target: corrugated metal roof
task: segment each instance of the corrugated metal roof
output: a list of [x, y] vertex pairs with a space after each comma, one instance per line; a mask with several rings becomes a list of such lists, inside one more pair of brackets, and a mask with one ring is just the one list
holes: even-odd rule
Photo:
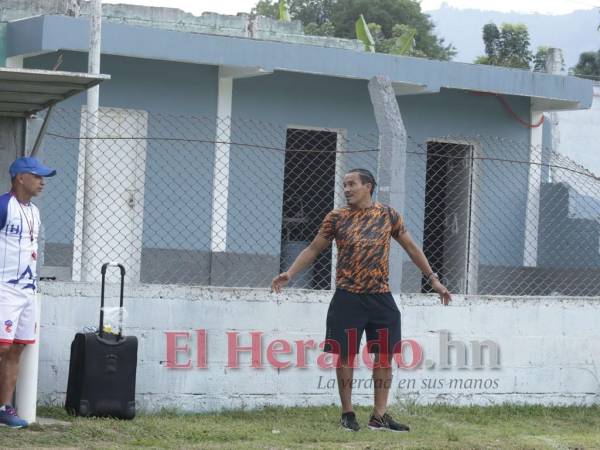
[[0, 116], [26, 117], [99, 84], [103, 81], [111, 79], [109, 75], [92, 75], [84, 73], [8, 68], [0, 68]]

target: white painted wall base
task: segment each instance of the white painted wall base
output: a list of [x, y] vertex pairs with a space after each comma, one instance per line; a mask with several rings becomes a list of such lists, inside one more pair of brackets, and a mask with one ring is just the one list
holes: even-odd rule
[[[139, 409], [150, 411], [162, 408], [174, 408], [184, 411], [212, 411], [226, 408], [257, 407], [265, 405], [313, 405], [338, 404], [337, 388], [331, 385], [335, 371], [317, 367], [318, 350], [307, 350], [307, 368], [276, 369], [269, 365], [266, 356], [268, 344], [276, 339], [301, 340], [322, 342], [330, 292], [289, 291], [279, 296], [257, 289], [219, 289], [167, 286], [140, 286], [126, 289], [126, 307], [129, 315], [126, 333], [139, 337], [137, 396]], [[396, 296], [402, 315], [403, 337], [417, 341], [423, 350], [424, 358], [435, 364], [425, 363], [413, 370], [395, 369], [391, 401], [437, 402], [486, 405], [508, 402], [550, 404], [592, 404], [600, 401], [600, 333], [597, 326], [600, 298], [548, 298], [456, 297], [451, 307], [443, 308], [435, 297], [426, 295]], [[86, 326], [96, 326], [98, 318], [99, 285], [87, 283], [42, 283], [44, 306], [41, 329], [39, 399], [43, 403], [60, 404], [64, 402], [67, 382], [70, 344], [75, 332]], [[199, 329], [207, 330], [207, 368], [172, 369], [166, 368], [166, 331], [194, 332]], [[249, 354], [242, 355], [239, 369], [228, 368], [227, 332], [240, 332], [240, 345], [250, 345], [250, 331], [264, 331], [262, 350], [264, 369], [251, 368]], [[440, 330], [449, 330], [451, 339], [466, 344], [467, 350], [466, 369], [440, 369]], [[487, 351], [484, 356], [484, 369], [473, 369], [471, 341], [494, 341], [500, 349], [500, 369], [489, 368]], [[355, 377], [361, 385], [355, 390], [354, 401], [360, 404], [372, 403], [372, 389], [366, 385], [371, 373], [362, 363]], [[194, 339], [189, 343], [192, 366], [196, 365], [196, 345]], [[297, 362], [294, 355], [277, 355], [278, 360]], [[456, 354], [451, 350], [451, 363], [456, 366]], [[177, 361], [182, 364], [186, 358], [183, 352]]]

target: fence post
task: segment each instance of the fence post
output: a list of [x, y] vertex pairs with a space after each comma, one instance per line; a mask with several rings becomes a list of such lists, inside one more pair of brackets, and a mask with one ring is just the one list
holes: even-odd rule
[[[96, 147], [98, 143], [94, 140], [98, 130], [99, 86], [94, 86], [87, 91], [87, 105], [82, 111], [82, 123], [85, 131], [83, 135], [86, 138], [80, 148], [78, 164], [78, 179], [76, 207], [72, 275], [73, 281], [93, 281], [88, 276], [89, 269], [86, 263], [90, 259], [94, 249], [91, 242], [90, 233], [93, 223], [91, 216], [95, 206], [93, 201], [97, 201], [94, 191], [94, 185], [98, 182], [95, 176], [99, 163]], [[89, 74], [100, 74], [101, 43], [101, 23], [102, 5], [101, 0], [93, 0], [90, 5], [88, 69]]]
[[[528, 188], [526, 209], [523, 263], [524, 267], [536, 267], [538, 263], [538, 241], [540, 206], [540, 195], [542, 179], [543, 147], [543, 130], [544, 124], [530, 128], [530, 146]], [[553, 147], [560, 139], [558, 133], [558, 117], [556, 113], [545, 114], [541, 111], [536, 110], [532, 103], [530, 115], [532, 124], [539, 123], [543, 116], [548, 122], [547, 126], [551, 127]], [[546, 63], [546, 73], [557, 75], [563, 74], [562, 63], [562, 55], [560, 49], [549, 48]]]
[[[376, 121], [379, 132], [379, 145], [380, 149], [378, 159], [377, 177], [379, 186], [377, 199], [382, 203], [389, 205], [394, 208], [404, 217], [405, 205], [405, 182], [407, 137], [406, 132], [391, 80], [385, 77], [376, 76], [369, 81], [368, 87]], [[401, 248], [397, 245], [392, 245], [390, 249], [390, 290], [396, 294], [401, 292], [403, 254]]]

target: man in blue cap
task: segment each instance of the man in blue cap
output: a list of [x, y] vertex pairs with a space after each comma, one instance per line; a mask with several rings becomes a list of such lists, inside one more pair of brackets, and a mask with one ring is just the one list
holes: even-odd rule
[[25, 345], [34, 343], [37, 326], [36, 319], [36, 296], [38, 237], [41, 225], [39, 210], [30, 200], [42, 192], [44, 185], [44, 178], [56, 175], [56, 171], [45, 166], [35, 157], [22, 157], [15, 160], [9, 168], [12, 186], [10, 192], [0, 195], [0, 424], [15, 428], [27, 427], [29, 423], [19, 417], [11, 403], [16, 384], [20, 358]]

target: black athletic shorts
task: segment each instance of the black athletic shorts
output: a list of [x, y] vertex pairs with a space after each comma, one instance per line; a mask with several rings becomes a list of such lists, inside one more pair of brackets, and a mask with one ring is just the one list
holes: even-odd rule
[[342, 289], [337, 289], [329, 306], [326, 324], [326, 337], [324, 351], [345, 356], [353, 355], [358, 353], [361, 339], [365, 329], [370, 353], [379, 354], [388, 354], [401, 353], [401, 316], [391, 293], [356, 294]]

